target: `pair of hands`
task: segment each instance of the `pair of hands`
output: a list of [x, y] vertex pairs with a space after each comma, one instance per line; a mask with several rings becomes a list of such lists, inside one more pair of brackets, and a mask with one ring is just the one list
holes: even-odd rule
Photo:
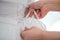
[[[34, 27], [30, 28], [31, 29], [27, 28], [25, 28], [25, 29], [22, 33], [21, 31], [21, 35], [23, 39], [24, 40], [43, 40], [43, 31], [38, 28]], [[48, 12], [46, 6], [45, 8], [44, 3], [40, 3], [40, 1], [33, 3], [28, 7], [30, 8], [27, 8], [25, 12], [25, 17], [30, 10], [30, 14], [29, 17], [33, 17], [31, 16], [34, 15], [34, 10], [35, 10], [39, 18], [43, 18], [47, 13]]]
[[[23, 39], [24, 40], [43, 40], [43, 31], [38, 28], [34, 27], [30, 28], [31, 29], [27, 28], [25, 28], [25, 29], [22, 33], [21, 31], [21, 35]], [[42, 6], [44, 5], [39, 2], [34, 2], [36, 3], [32, 3], [29, 7], [30, 8], [26, 8], [25, 15], [25, 17], [30, 10], [30, 14], [29, 17], [31, 17], [35, 14], [34, 13], [35, 10], [39, 18], [43, 18], [47, 13], [48, 12], [46, 7], [44, 6]], [[35, 17], [36, 19], [36, 16]]]
[[[21, 32], [21, 37], [22, 35], [23, 40], [43, 40], [43, 31], [38, 28], [34, 27], [30, 28], [29, 30], [29, 28], [25, 28], [25, 30]], [[28, 7], [30, 8], [26, 8], [25, 15], [25, 17], [30, 10], [30, 14], [29, 17], [31, 17], [35, 14], [34, 13], [35, 10], [39, 18], [43, 18], [47, 13], [48, 12], [46, 7], [42, 5], [45, 5], [41, 3], [40, 2], [40, 1], [33, 3]], [[36, 16], [35, 17], [36, 19]]]
[[[48, 12], [49, 11], [60, 11], [60, 3], [59, 5], [60, 1], [58, 0], [50, 0], [52, 1], [48, 0], [50, 1], [46, 0], [48, 1], [40, 1], [33, 3], [28, 7], [30, 8], [27, 8], [25, 12], [25, 17], [29, 11], [31, 11], [31, 15], [30, 13], [29, 17], [33, 17], [31, 16], [34, 15], [33, 9], [34, 10], [36, 11], [39, 18], [44, 18], [45, 16]], [[46, 31], [43, 31], [40, 29], [34, 27], [30, 29], [26, 28], [25, 29], [21, 34], [21, 35], [23, 39], [24, 40], [43, 40], [43, 36], [45, 32]], [[37, 10], [38, 10], [38, 11], [37, 12]], [[51, 37], [52, 37], [52, 36], [51, 35]], [[49, 38], [50, 38], [50, 37], [49, 36]]]
[[[46, 6], [45, 7], [45, 2], [43, 2], [37, 1], [39, 2], [35, 2], [31, 4], [30, 4], [28, 8], [26, 8], [25, 15], [26, 16], [30, 10], [30, 14], [29, 17], [31, 17], [35, 14], [34, 13], [35, 10], [39, 18], [42, 18], [47, 14], [48, 10]], [[35, 17], [36, 19], [36, 16]]]
[[[35, 10], [37, 14], [40, 19], [45, 17], [46, 14], [50, 11], [60, 11], [60, 0], [42, 0], [35, 2], [31, 4], [30, 4], [28, 8], [26, 8], [25, 15], [26, 16], [30, 10], [31, 12], [29, 16], [29, 17], [33, 17], [31, 16], [34, 15], [33, 9], [34, 10]], [[35, 15], [35, 17], [36, 17], [36, 16]]]

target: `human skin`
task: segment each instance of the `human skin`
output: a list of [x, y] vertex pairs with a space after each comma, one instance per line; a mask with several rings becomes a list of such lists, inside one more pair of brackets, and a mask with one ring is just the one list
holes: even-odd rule
[[[44, 18], [49, 11], [60, 11], [60, 0], [39, 0], [41, 1], [35, 2], [31, 4], [30, 5], [26, 10], [25, 13], [25, 17], [27, 15], [29, 11], [31, 11], [31, 15], [30, 13], [29, 17], [33, 17], [31, 16], [34, 15], [33, 10], [37, 9], [38, 10], [40, 11], [36, 11], [38, 16], [38, 17], [43, 18]], [[28, 29], [30, 28], [25, 28], [25, 29], [21, 34], [21, 35], [23, 39], [24, 40], [60, 40], [60, 32], [53, 31], [55, 32], [49, 31], [45, 31], [38, 28], [33, 28], [35, 27], [32, 28]]]
[[30, 28], [31, 29], [27, 28], [21, 33], [23, 40], [60, 40], [60, 32], [47, 31], [44, 31], [38, 28], [34, 27]]
[[[36, 11], [38, 15], [39, 18], [44, 18], [49, 11], [60, 11], [60, 0], [41, 0], [30, 4], [28, 8], [26, 8], [25, 15], [26, 16], [31, 9], [37, 10], [36, 9], [40, 11]], [[34, 15], [33, 11], [31, 11], [31, 15], [30, 13], [29, 17], [33, 17], [31, 16]]]

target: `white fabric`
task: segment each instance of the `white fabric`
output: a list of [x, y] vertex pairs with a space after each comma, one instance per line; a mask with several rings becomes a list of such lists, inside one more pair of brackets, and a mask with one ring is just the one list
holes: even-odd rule
[[[23, 22], [25, 27], [31, 28], [31, 27], [35, 26], [36, 27], [40, 28], [40, 29], [45, 30], [46, 28], [45, 25], [39, 20], [39, 18], [36, 12], [34, 11], [34, 15], [36, 15], [36, 18], [34, 18], [34, 16], [33, 17], [28, 17], [30, 15], [30, 12], [27, 14], [27, 16], [23, 19]], [[36, 19], [37, 18], [37, 19]]]
[[[19, 22], [19, 26], [21, 26], [20, 29], [21, 31], [20, 32], [24, 30], [25, 27], [30, 28], [34, 26], [35, 27], [39, 28], [43, 30], [46, 30], [46, 28], [44, 24], [45, 23], [42, 23], [39, 19], [39, 17], [38, 17], [36, 12], [34, 10], [34, 15], [36, 15], [37, 19], [35, 18], [33, 17], [35, 16], [31, 17], [32, 18], [28, 17], [30, 14], [30, 10], [26, 17], [22, 18]], [[22, 26], [20, 24], [21, 22]]]
[[[27, 0], [18, 0], [19, 2], [18, 4], [10, 3], [9, 2], [0, 2], [0, 40], [22, 40], [20, 36], [20, 33], [25, 26], [28, 26], [29, 27], [29, 26], [37, 26], [38, 25], [39, 28], [45, 29], [45, 26], [40, 25], [41, 24], [41, 21], [38, 20], [38, 21], [36, 19], [33, 18], [31, 19], [31, 18], [28, 18], [26, 19], [26, 18], [24, 19], [25, 20], [24, 23], [23, 23], [23, 20], [20, 19], [23, 17], [24, 9], [27, 4]], [[51, 13], [48, 13], [47, 17], [45, 19], [42, 20], [44, 22], [44, 24], [46, 24], [46, 26], [48, 28], [48, 30], [51, 30], [52, 29], [52, 30], [57, 30], [58, 28], [60, 28], [58, 24], [58, 27], [56, 26], [56, 24], [54, 24], [56, 21], [60, 20], [60, 12], [59, 13], [56, 13], [56, 12], [53, 13], [52, 11]], [[17, 8], [18, 8], [18, 16], [17, 16]], [[51, 27], [52, 24], [54, 24], [53, 28]], [[30, 20], [32, 21], [30, 22]], [[23, 24], [26, 23], [26, 24]], [[37, 24], [37, 25], [34, 25]], [[39, 26], [42, 26], [42, 27]], [[33, 21], [33, 20], [35, 20]], [[32, 22], [34, 22], [32, 23]], [[27, 25], [27, 24], [29, 24]], [[50, 29], [50, 28], [52, 28]], [[28, 2], [29, 3], [29, 2]], [[59, 23], [60, 24], [60, 23]], [[51, 25], [50, 25], [51, 24]], [[56, 26], [56, 27], [55, 26]], [[56, 28], [56, 29], [55, 29]]]
[[[23, 15], [21, 15], [25, 12], [24, 11], [25, 6], [23, 5], [27, 5], [27, 0], [16, 0], [20, 2], [18, 3], [13, 3], [7, 2], [3, 1], [5, 2], [0, 2], [0, 40], [21, 40], [20, 33], [21, 29], [23, 24], [22, 23], [18, 23], [19, 18], [22, 18]], [[16, 12], [19, 11], [18, 13]], [[18, 15], [17, 16], [17, 14], [18, 14]], [[20, 14], [20, 15], [19, 16], [19, 14]], [[19, 24], [19, 25], [18, 26], [18, 24]]]
[[[29, 22], [31, 18], [28, 18], [28, 19], [24, 19], [24, 21], [20, 19], [22, 19], [23, 16], [24, 15], [24, 10], [26, 8], [26, 6], [29, 2], [27, 3], [27, 0], [19, 0], [19, 3], [18, 4], [10, 3], [9, 2], [0, 2], [0, 40], [23, 40], [21, 39], [20, 34], [22, 30], [27, 25], [27, 26], [30, 25], [30, 26], [37, 26], [38, 25], [38, 27], [43, 25], [40, 25], [40, 21], [38, 23], [36, 19], [33, 19], [31, 21], [32, 24], [30, 25], [30, 22]], [[27, 24], [27, 21], [29, 24]], [[17, 10], [17, 8], [19, 9]], [[34, 24], [37, 24], [37, 25]], [[18, 11], [18, 13], [17, 12]], [[19, 14], [17, 15], [17, 14]], [[32, 23], [33, 22], [33, 23]], [[25, 24], [24, 24], [25, 23]]]

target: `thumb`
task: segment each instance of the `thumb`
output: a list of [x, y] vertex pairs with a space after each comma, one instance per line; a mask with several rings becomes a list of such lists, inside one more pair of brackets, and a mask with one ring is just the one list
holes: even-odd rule
[[26, 27], [25, 27], [24, 31], [30, 30], [30, 28]]
[[43, 18], [46, 16], [49, 10], [48, 11], [47, 6], [46, 8], [45, 6], [41, 8], [41, 13], [40, 17]]

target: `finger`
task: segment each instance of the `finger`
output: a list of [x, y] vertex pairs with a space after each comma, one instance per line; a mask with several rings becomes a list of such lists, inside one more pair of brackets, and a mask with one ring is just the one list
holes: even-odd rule
[[[41, 11], [42, 10], [39, 9], [35, 10], [38, 17], [39, 18], [40, 18], [41, 12]], [[37, 19], [36, 15], [34, 15], [36, 19]]]
[[23, 40], [24, 37], [23, 32], [21, 32], [20, 35], [20, 36]]
[[24, 31], [30, 30], [30, 28], [25, 27]]
[[40, 19], [41, 13], [41, 9], [40, 7], [38, 14], [37, 14]]
[[37, 27], [33, 26], [30, 28], [33, 29]]
[[41, 13], [40, 11], [37, 15], [38, 15], [38, 16], [40, 20]]
[[26, 8], [24, 13], [24, 17], [28, 14], [29, 10], [29, 8]]
[[25, 30], [24, 32], [25, 29], [21, 31], [20, 34], [21, 38], [24, 38], [24, 34]]
[[45, 16], [48, 12], [48, 11], [47, 7], [42, 7], [41, 10], [40, 18], [44, 18]]
[[22, 31], [20, 34], [21, 38], [24, 39], [26, 31]]
[[29, 17], [32, 17], [34, 13], [34, 11], [32, 10], [35, 10], [30, 8], [29, 10], [30, 14]]
[[38, 3], [39, 2], [35, 2], [29, 5], [29, 7], [33, 9], [39, 9], [41, 5], [40, 6], [40, 2]]
[[32, 17], [33, 13], [33, 9], [29, 8], [26, 8], [25, 12], [24, 17], [28, 15], [29, 11], [30, 13], [31, 14], [27, 17]]

